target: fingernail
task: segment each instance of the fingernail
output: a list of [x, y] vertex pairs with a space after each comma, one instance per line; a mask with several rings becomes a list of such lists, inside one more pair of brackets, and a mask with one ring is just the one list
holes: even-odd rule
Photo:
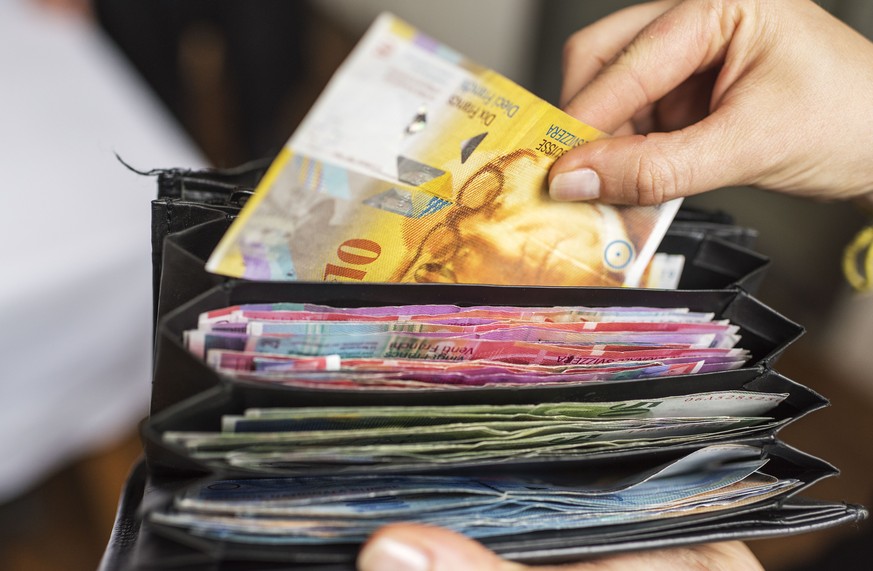
[[429, 559], [426, 554], [413, 547], [386, 537], [381, 537], [366, 545], [358, 557], [358, 571], [428, 571], [430, 567]]
[[596, 172], [590, 169], [584, 168], [578, 170], [570, 171], [558, 174], [553, 178], [549, 188], [550, 195], [553, 199], [561, 201], [569, 201], [592, 200], [598, 198], [600, 194], [600, 180]]

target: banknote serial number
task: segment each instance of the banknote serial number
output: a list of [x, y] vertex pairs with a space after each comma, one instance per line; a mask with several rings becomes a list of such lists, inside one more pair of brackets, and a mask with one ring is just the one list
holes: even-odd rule
[[556, 143], [550, 141], [544, 138], [535, 149], [544, 155], [550, 157], [558, 158], [564, 154], [569, 149], [567, 149]]

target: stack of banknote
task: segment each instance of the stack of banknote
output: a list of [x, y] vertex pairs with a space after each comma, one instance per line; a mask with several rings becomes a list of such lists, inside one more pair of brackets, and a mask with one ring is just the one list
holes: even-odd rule
[[163, 433], [164, 442], [182, 448], [187, 455], [211, 465], [271, 473], [317, 467], [336, 473], [368, 467], [395, 470], [449, 465], [454, 466], [511, 460], [582, 457], [609, 450], [625, 450], [704, 442], [723, 437], [737, 437], [777, 426], [777, 421], [766, 415], [788, 395], [742, 391], [722, 391], [679, 396], [611, 402], [572, 402], [525, 405], [489, 405], [280, 408], [246, 409], [242, 415], [223, 415], [221, 432], [169, 431]]
[[424, 305], [341, 308], [312, 304], [276, 303], [227, 307], [201, 314], [197, 329], [184, 332], [184, 341], [189, 350], [220, 372], [235, 379], [301, 386], [317, 385], [358, 390], [425, 387], [429, 388], [562, 383], [631, 379], [728, 370], [741, 367], [750, 356], [747, 350], [737, 347], [740, 337], [737, 326], [710, 313], [690, 311], [683, 308], [611, 307], [535, 307]]
[[173, 503], [150, 514], [152, 523], [183, 529], [192, 535], [229, 542], [265, 545], [287, 545], [360, 543], [378, 527], [393, 522], [413, 520], [446, 527], [479, 539], [548, 530], [571, 530], [717, 512], [766, 501], [800, 486], [800, 481], [769, 476], [759, 448], [724, 443], [702, 448], [680, 459], [654, 469], [575, 471], [571, 483], [546, 479], [498, 476], [475, 477], [454, 475], [340, 475], [279, 478], [216, 480], [191, 488], [176, 497]]
[[[412, 519], [450, 528], [481, 539], [548, 530], [573, 530], [716, 512], [773, 500], [804, 484], [766, 471], [766, 454], [756, 444], [788, 421], [776, 411], [790, 395], [741, 388], [691, 392], [661, 391], [662, 396], [604, 399], [586, 390], [587, 398], [493, 404], [474, 400], [461, 404], [401, 404], [338, 406], [326, 399], [318, 406], [301, 406], [291, 395], [337, 394], [319, 389], [403, 391], [431, 394], [474, 387], [514, 391], [517, 386], [597, 386], [601, 380], [626, 380], [648, 384], [653, 377], [742, 367], [749, 354], [737, 346], [740, 328], [712, 314], [680, 307], [492, 306], [423, 305], [339, 307], [309, 303], [276, 302], [223, 307], [199, 314], [198, 328], [184, 333], [186, 348], [245, 389], [286, 397], [280, 402], [265, 395], [256, 406], [244, 398], [191, 429], [184, 422], [159, 430], [160, 445], [218, 474], [251, 475], [252, 479], [215, 480], [187, 489], [149, 513], [149, 522], [161, 529], [182, 530], [187, 536], [246, 545], [358, 544], [382, 524]], [[597, 470], [583, 469], [587, 462], [598, 462]], [[617, 454], [628, 462], [609, 462]]]

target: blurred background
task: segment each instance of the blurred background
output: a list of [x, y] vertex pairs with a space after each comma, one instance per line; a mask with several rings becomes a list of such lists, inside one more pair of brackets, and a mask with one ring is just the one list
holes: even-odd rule
[[[115, 153], [136, 168], [226, 166], [276, 154], [354, 43], [378, 13], [387, 9], [471, 58], [506, 75], [550, 102], [558, 100], [562, 44], [574, 30], [632, 2], [565, 0], [310, 0], [209, 1], [199, 0], [7, 0], [0, 4], [0, 66], [5, 82], [0, 94], [0, 153], [6, 185], [0, 223], [2, 256], [13, 263], [0, 284], [0, 310], [5, 326], [0, 334], [0, 393], [3, 405], [0, 429], [0, 568], [12, 571], [96, 569], [110, 532], [117, 500], [127, 471], [141, 453], [135, 425], [147, 414], [150, 344], [149, 201], [154, 195], [154, 179], [131, 173], [116, 160]], [[867, 441], [873, 433], [873, 298], [849, 293], [840, 272], [841, 251], [866, 219], [850, 205], [796, 199], [737, 187], [687, 200], [690, 205], [729, 212], [738, 224], [759, 230], [758, 249], [774, 261], [758, 298], [807, 327], [808, 333], [778, 362], [778, 370], [830, 398], [833, 406], [791, 425], [781, 433], [786, 441], [837, 465], [844, 474], [813, 487], [810, 497], [873, 504], [873, 449]], [[862, 537], [858, 529], [843, 527], [828, 532], [750, 543], [767, 569], [821, 568], [816, 558]], [[873, 3], [832, 0], [819, 3], [869, 37], [873, 32]]]

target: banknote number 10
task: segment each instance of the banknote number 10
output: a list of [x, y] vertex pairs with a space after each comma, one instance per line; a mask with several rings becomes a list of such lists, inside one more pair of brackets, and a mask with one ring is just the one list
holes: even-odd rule
[[[381, 248], [377, 242], [365, 239], [349, 239], [342, 243], [338, 248], [336, 253], [339, 260], [351, 266], [365, 266], [377, 260], [381, 253]], [[324, 274], [323, 281], [335, 281], [342, 278], [353, 280], [362, 281], [366, 275], [366, 271], [359, 268], [338, 265], [327, 263]]]

